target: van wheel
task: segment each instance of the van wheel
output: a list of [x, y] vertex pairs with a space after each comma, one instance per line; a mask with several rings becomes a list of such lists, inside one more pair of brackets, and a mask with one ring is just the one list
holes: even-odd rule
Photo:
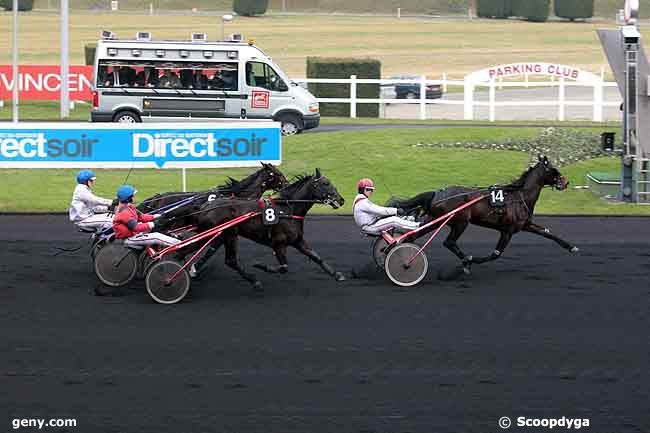
[[289, 136], [297, 134], [301, 132], [303, 128], [302, 121], [297, 115], [293, 114], [286, 114], [279, 116], [278, 120], [281, 122], [281, 132], [283, 136]]
[[141, 119], [139, 115], [131, 111], [120, 111], [114, 116], [113, 121], [113, 122], [122, 123], [140, 123]]

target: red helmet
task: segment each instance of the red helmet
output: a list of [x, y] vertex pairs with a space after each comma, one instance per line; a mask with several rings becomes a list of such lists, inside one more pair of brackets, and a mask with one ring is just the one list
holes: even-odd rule
[[363, 178], [357, 183], [357, 187], [359, 190], [368, 188], [369, 189], [374, 189], [374, 183], [371, 179], [367, 178]]

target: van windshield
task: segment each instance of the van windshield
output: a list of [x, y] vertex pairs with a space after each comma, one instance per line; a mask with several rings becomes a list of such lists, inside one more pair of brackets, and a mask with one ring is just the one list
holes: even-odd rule
[[234, 62], [180, 62], [158, 61], [110, 60], [99, 60], [96, 76], [96, 88], [112, 87], [135, 88], [162, 88], [234, 91], [238, 91], [238, 64]]

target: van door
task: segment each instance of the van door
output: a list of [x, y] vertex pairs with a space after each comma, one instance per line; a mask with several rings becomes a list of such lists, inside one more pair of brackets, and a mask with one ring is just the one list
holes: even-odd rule
[[270, 65], [259, 61], [247, 61], [245, 68], [245, 86], [248, 97], [248, 103], [243, 104], [249, 118], [272, 118], [274, 113], [280, 108], [288, 106], [291, 102], [292, 98], [289, 91], [289, 83], [285, 83], [283, 79], [275, 71]]

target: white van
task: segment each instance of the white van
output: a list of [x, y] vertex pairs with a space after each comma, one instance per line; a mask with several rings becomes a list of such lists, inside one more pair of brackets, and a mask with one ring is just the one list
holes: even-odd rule
[[281, 122], [283, 135], [292, 135], [320, 125], [319, 104], [312, 94], [289, 79], [283, 71], [262, 50], [250, 43], [243, 43], [240, 36], [224, 42], [208, 42], [205, 34], [192, 34], [191, 41], [152, 41], [149, 33], [140, 32], [135, 40], [117, 40], [111, 32], [103, 32], [103, 39], [98, 41], [94, 64], [93, 99], [91, 118], [92, 122], [133, 122], [192, 119], [225, 118], [271, 119]]

